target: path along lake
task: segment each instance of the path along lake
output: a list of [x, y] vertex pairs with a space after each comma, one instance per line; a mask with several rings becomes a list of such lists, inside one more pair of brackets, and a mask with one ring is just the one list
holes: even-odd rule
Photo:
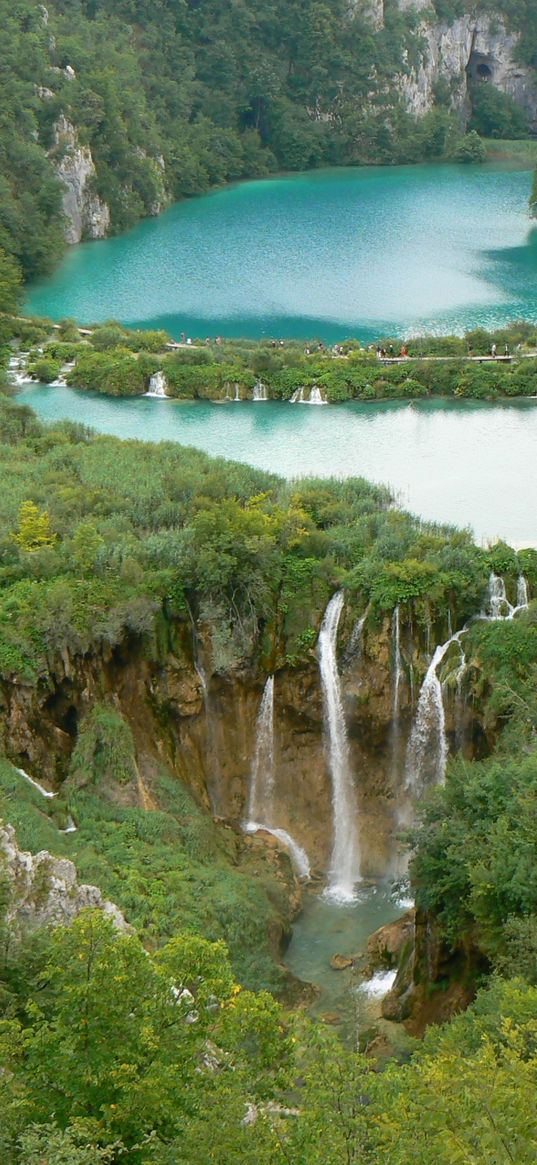
[[494, 327], [518, 317], [537, 320], [537, 229], [528, 216], [531, 172], [490, 163], [482, 166], [443, 165], [342, 169], [249, 182], [177, 204], [157, 219], [146, 220], [126, 235], [71, 249], [54, 276], [30, 288], [27, 309], [33, 313], [97, 323], [113, 317], [129, 325], [164, 328], [177, 338], [182, 331], [192, 336], [313, 337], [332, 343], [351, 334], [367, 340], [385, 334], [462, 331], [475, 326]]
[[320, 407], [271, 401], [218, 404], [142, 398], [117, 399], [63, 387], [26, 386], [16, 399], [31, 406], [45, 422], [68, 418], [120, 437], [154, 441], [172, 440], [257, 466], [290, 478], [308, 474], [344, 477], [358, 475], [391, 486], [401, 505], [427, 519], [471, 527], [479, 541], [501, 537], [516, 546], [537, 544], [537, 400], [528, 400], [491, 405], [477, 402], [446, 400], [415, 402], [350, 403]]

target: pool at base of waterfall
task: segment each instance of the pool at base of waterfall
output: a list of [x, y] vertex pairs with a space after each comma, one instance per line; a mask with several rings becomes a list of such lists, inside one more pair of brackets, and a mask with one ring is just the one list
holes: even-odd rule
[[[389, 1041], [395, 1044], [401, 1037], [398, 1025], [379, 1020], [381, 1000], [393, 985], [393, 972], [378, 972], [369, 980], [364, 980], [363, 971], [367, 961], [367, 945], [369, 937], [380, 927], [401, 918], [411, 903], [398, 898], [395, 889], [384, 884], [358, 886], [356, 899], [353, 903], [337, 905], [327, 899], [321, 891], [305, 890], [302, 910], [293, 927], [293, 934], [284, 959], [286, 966], [299, 979], [318, 988], [318, 995], [309, 1010], [312, 1017], [334, 1024], [339, 1035], [348, 1043], [360, 1046], [376, 1028], [385, 1024]], [[352, 957], [353, 965], [339, 970], [333, 968], [330, 961], [335, 954]]]

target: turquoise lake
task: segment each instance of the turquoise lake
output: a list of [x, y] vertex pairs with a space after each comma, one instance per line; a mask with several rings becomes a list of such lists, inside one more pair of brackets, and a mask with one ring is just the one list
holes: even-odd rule
[[68, 418], [93, 426], [97, 431], [140, 440], [173, 440], [293, 478], [306, 474], [344, 476], [359, 475], [391, 486], [400, 504], [425, 518], [472, 528], [478, 540], [492, 540], [500, 536], [515, 545], [537, 545], [537, 400], [528, 400], [490, 405], [478, 402], [445, 400], [416, 402], [351, 403], [319, 407], [270, 401], [217, 404], [141, 398], [118, 399], [61, 387], [26, 386], [16, 399], [31, 405], [45, 422]]
[[53, 277], [30, 288], [27, 309], [57, 319], [68, 316], [90, 323], [116, 318], [130, 325], [165, 328], [176, 337], [183, 331], [191, 336], [316, 337], [332, 342], [352, 334], [366, 340], [387, 333], [400, 335], [418, 331], [459, 331], [478, 325], [493, 327], [519, 316], [537, 321], [537, 230], [527, 215], [531, 173], [497, 164], [468, 166], [438, 165], [334, 170], [244, 183], [175, 205], [159, 218], [145, 221], [127, 235], [72, 248]]

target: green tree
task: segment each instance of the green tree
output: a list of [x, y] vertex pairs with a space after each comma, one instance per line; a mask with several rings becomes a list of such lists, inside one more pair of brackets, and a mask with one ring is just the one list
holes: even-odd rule
[[11, 314], [15, 314], [20, 310], [23, 292], [22, 287], [22, 273], [18, 263], [0, 247], [0, 312]]

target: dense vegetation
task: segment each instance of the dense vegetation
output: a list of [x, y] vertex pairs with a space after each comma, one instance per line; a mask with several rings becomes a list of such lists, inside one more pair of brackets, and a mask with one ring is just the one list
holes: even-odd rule
[[[19, 260], [26, 278], [49, 272], [64, 248], [60, 184], [55, 170], [70, 137], [58, 131], [61, 116], [74, 127], [80, 147], [89, 146], [96, 166], [93, 190], [111, 209], [112, 230], [121, 231], [170, 200], [201, 192], [216, 184], [279, 170], [304, 169], [321, 165], [406, 162], [449, 156], [470, 161], [484, 156], [472, 133], [467, 141], [459, 116], [451, 113], [449, 83], [439, 82], [436, 106], [418, 122], [407, 110], [397, 80], [419, 64], [425, 44], [416, 29], [423, 14], [385, 2], [383, 27], [376, 27], [369, 4], [348, 5], [342, 0], [227, 5], [210, 0], [190, 5], [179, 0], [51, 0], [46, 9], [32, 0], [0, 1], [0, 20], [3, 33], [2, 70], [0, 76], [0, 245]], [[476, 94], [473, 123], [481, 133], [515, 137], [526, 132], [521, 113], [498, 91], [482, 85]], [[509, 24], [523, 33], [520, 50], [528, 63], [534, 59], [535, 0], [507, 8]], [[438, 18], [453, 20], [465, 5], [441, 2], [436, 5]]]

